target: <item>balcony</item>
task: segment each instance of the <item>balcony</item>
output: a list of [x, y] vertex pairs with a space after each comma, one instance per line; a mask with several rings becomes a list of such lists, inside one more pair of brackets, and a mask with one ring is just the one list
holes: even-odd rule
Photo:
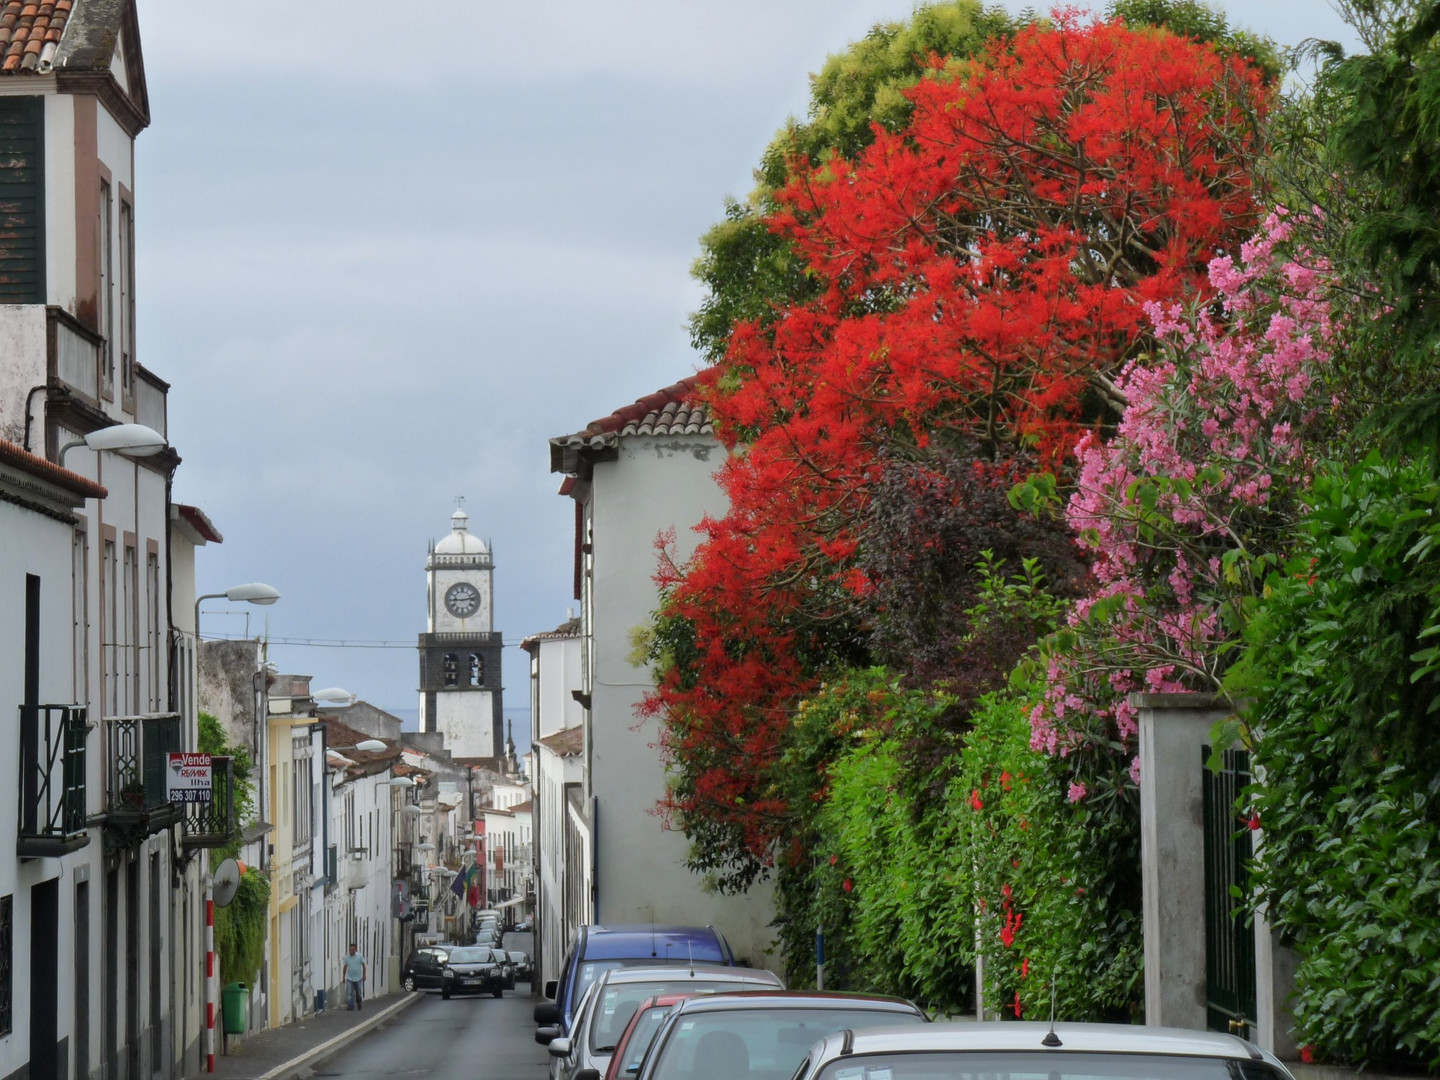
[[169, 753], [182, 751], [182, 722], [178, 712], [114, 717], [107, 719], [108, 744], [107, 791], [107, 841], [111, 848], [130, 846], [172, 825], [181, 817], [180, 808], [168, 800], [166, 775]]
[[21, 705], [20, 710], [20, 799], [17, 836], [17, 855], [21, 858], [56, 857], [88, 845], [90, 837], [86, 829], [86, 740], [88, 729], [85, 707], [77, 705]]
[[186, 803], [183, 815], [184, 845], [188, 848], [214, 848], [224, 846], [238, 837], [235, 816], [234, 762], [231, 756], [211, 755], [212, 781], [210, 801]]

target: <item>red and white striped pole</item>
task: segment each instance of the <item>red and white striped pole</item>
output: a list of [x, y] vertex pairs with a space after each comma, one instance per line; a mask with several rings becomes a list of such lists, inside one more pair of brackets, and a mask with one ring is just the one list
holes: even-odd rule
[[215, 1010], [213, 983], [215, 972], [214, 937], [214, 912], [213, 883], [210, 876], [206, 874], [205, 883], [205, 972], [203, 981], [206, 1033], [207, 1073], [215, 1073], [215, 1046], [214, 1042]]

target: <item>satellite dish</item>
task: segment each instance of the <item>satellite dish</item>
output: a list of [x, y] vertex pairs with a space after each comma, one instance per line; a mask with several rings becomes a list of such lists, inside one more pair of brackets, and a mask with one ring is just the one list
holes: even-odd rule
[[213, 874], [212, 887], [214, 903], [221, 908], [232, 902], [240, 885], [242, 871], [235, 858], [227, 858], [221, 862]]

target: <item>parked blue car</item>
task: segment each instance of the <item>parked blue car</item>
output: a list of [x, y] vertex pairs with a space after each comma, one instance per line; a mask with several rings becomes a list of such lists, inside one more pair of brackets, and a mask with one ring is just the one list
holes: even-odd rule
[[734, 965], [733, 952], [723, 935], [714, 927], [645, 925], [612, 926], [590, 925], [580, 927], [577, 942], [566, 957], [559, 979], [548, 981], [545, 986], [545, 997], [552, 999], [535, 1006], [534, 1017], [536, 1024], [558, 1026], [558, 1034], [567, 1034], [573, 1021], [575, 1008], [585, 991], [604, 971], [631, 966], [701, 962]]

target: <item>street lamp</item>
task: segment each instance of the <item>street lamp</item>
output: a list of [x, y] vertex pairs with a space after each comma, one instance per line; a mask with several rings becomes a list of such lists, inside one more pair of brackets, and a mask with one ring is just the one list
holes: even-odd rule
[[252, 582], [229, 588], [222, 593], [204, 594], [198, 597], [195, 602], [195, 632], [198, 639], [199, 631], [200, 605], [204, 600], [222, 598], [232, 601], [244, 601], [259, 605], [268, 605], [273, 604], [280, 599], [281, 595], [277, 590], [267, 584]]
[[314, 701], [347, 706], [354, 703], [356, 697], [345, 689], [337, 687], [330, 687], [316, 692], [311, 695]]
[[166, 448], [167, 442], [164, 436], [145, 425], [131, 423], [111, 425], [89, 433], [81, 438], [68, 442], [61, 447], [57, 462], [63, 467], [65, 455], [69, 450], [83, 445], [96, 452], [108, 450], [119, 452], [125, 456], [135, 458], [153, 455]]
[[387, 748], [387, 744], [380, 740], [376, 739], [367, 739], [354, 744], [353, 749], [366, 752], [384, 752]]

